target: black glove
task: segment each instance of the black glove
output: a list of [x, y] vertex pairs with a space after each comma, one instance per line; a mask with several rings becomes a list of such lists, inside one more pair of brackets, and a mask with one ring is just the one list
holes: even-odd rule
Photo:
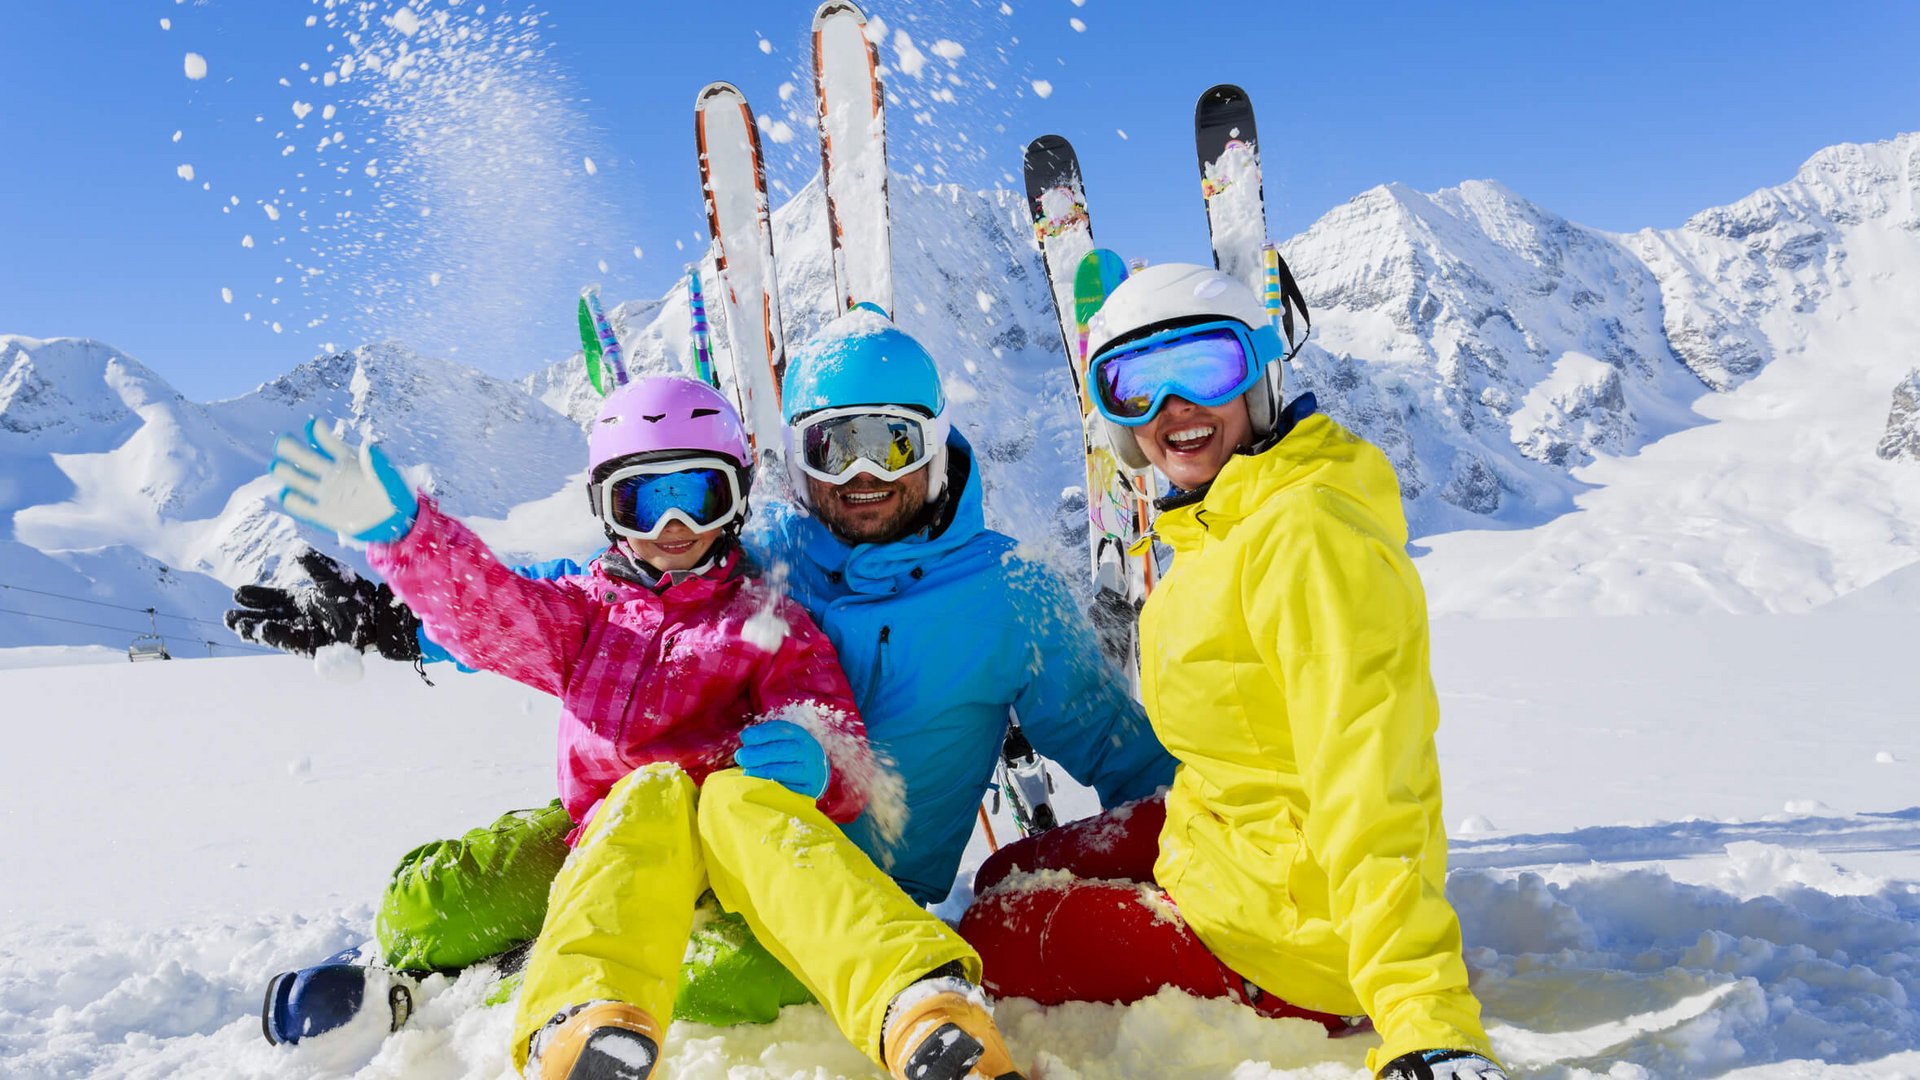
[[1402, 1055], [1386, 1065], [1377, 1073], [1378, 1080], [1508, 1080], [1507, 1074], [1497, 1064], [1476, 1053], [1460, 1050], [1425, 1050]]
[[418, 617], [394, 596], [389, 586], [358, 577], [336, 560], [309, 548], [295, 559], [310, 577], [312, 585], [289, 590], [257, 585], [242, 586], [233, 593], [237, 608], [225, 613], [225, 624], [243, 639], [309, 657], [324, 645], [347, 644], [363, 652], [371, 648], [388, 659], [412, 662], [421, 657], [417, 636], [420, 624]]

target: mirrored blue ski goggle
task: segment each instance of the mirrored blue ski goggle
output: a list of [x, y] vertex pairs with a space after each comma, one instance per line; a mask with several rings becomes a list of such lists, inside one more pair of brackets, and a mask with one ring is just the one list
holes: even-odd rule
[[598, 482], [596, 505], [605, 524], [619, 535], [642, 540], [656, 540], [671, 522], [679, 521], [698, 534], [732, 523], [744, 513], [745, 501], [737, 467], [721, 458], [684, 458], [674, 460], [640, 463], [616, 469]]
[[1203, 407], [1217, 407], [1248, 391], [1262, 378], [1267, 363], [1260, 358], [1282, 354], [1276, 330], [1267, 325], [1254, 330], [1235, 320], [1219, 320], [1171, 328], [1114, 346], [1095, 356], [1087, 371], [1088, 388], [1102, 417], [1122, 426], [1141, 426], [1152, 420], [1169, 396], [1178, 396]]

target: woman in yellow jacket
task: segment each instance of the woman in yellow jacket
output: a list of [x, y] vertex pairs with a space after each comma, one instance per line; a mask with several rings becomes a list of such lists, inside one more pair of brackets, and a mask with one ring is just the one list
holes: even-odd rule
[[[1383, 1041], [1368, 1065], [1390, 1080], [1500, 1079], [1463, 963], [1460, 926], [1444, 892], [1446, 864], [1425, 597], [1410, 558], [1397, 477], [1381, 451], [1313, 410], [1311, 396], [1281, 409], [1276, 363], [1284, 346], [1251, 289], [1213, 269], [1171, 263], [1142, 270], [1118, 287], [1090, 324], [1090, 384], [1115, 453], [1137, 470], [1152, 465], [1173, 485], [1154, 528], [1176, 557], [1140, 617], [1141, 693], [1154, 730], [1180, 764], [1166, 803], [1152, 875], [1183, 922], [1143, 952], [1166, 957], [1172, 934], [1189, 935], [1248, 985], [1244, 1001], [1278, 998], [1298, 1008], [1262, 1011], [1369, 1016]], [[1073, 868], [1071, 828], [1049, 843], [1055, 855], [983, 868], [1003, 883], [983, 892], [978, 911], [995, 913], [994, 928], [974, 937], [996, 993], [1022, 993], [1000, 976], [1034, 966], [1000, 930], [1063, 900], [1058, 875], [1005, 876], [1011, 869]], [[1098, 876], [1114, 876], [1115, 818], [1081, 827]], [[963, 935], [988, 922], [970, 912]], [[1025, 942], [1030, 954], [1047, 952], [1045, 939]], [[1119, 820], [1156, 820], [1135, 810]]]

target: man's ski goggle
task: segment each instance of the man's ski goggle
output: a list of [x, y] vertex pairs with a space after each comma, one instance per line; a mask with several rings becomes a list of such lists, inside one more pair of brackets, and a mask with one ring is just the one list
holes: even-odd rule
[[888, 483], [925, 466], [945, 443], [948, 425], [944, 418], [931, 418], [907, 407], [878, 405], [826, 409], [802, 417], [791, 424], [792, 451], [804, 475], [835, 485], [844, 483], [862, 472]]
[[1235, 320], [1220, 320], [1172, 328], [1121, 344], [1094, 357], [1086, 376], [1098, 410], [1108, 420], [1124, 426], [1141, 426], [1152, 420], [1169, 396], [1176, 395], [1203, 407], [1216, 407], [1248, 391], [1262, 378], [1266, 364], [1259, 359], [1263, 352], [1278, 356], [1278, 341], [1266, 342], [1270, 349], [1261, 350], [1261, 336], [1278, 337], [1270, 326], [1252, 330]]
[[671, 522], [678, 521], [699, 534], [730, 524], [745, 513], [745, 501], [736, 467], [722, 458], [702, 457], [640, 463], [617, 468], [596, 484], [595, 505], [603, 522], [614, 532], [627, 538], [656, 540]]

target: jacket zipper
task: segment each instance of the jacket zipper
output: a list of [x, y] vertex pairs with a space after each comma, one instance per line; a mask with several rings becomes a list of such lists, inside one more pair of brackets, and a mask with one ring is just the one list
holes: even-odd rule
[[870, 674], [867, 691], [860, 703], [861, 713], [866, 713], [873, 697], [878, 691], [885, 669], [885, 658], [890, 638], [890, 625], [883, 625], [879, 631], [876, 651]]

